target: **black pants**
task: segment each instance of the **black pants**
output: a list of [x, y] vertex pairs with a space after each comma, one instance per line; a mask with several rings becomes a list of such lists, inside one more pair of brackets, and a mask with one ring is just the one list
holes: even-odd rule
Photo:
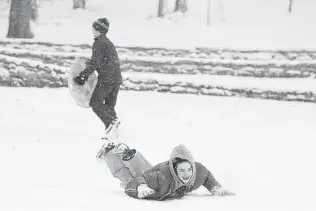
[[115, 107], [117, 99], [117, 96], [120, 88], [120, 84], [117, 83], [111, 84], [106, 83], [102, 82], [98, 82], [90, 100], [90, 105], [95, 114], [99, 117], [106, 127], [113, 119], [117, 118], [116, 112], [115, 111]]

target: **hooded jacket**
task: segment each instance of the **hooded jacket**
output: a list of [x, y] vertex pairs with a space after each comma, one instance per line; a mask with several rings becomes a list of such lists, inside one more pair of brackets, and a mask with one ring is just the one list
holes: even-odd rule
[[[144, 199], [161, 200], [175, 198], [179, 198], [197, 189], [202, 185], [210, 191], [215, 186], [220, 187], [220, 184], [216, 181], [214, 177], [209, 170], [200, 163], [195, 162], [189, 150], [183, 145], [178, 145], [173, 149], [169, 160], [165, 162], [159, 164], [146, 171], [142, 174], [138, 175], [126, 185], [125, 189], [125, 193], [129, 196], [134, 198], [138, 198], [137, 187], [141, 184], [147, 184], [149, 188], [150, 188], [156, 191]], [[173, 167], [173, 160], [176, 158], [180, 158], [185, 159], [189, 161], [191, 165], [193, 170], [193, 174], [189, 182], [185, 184], [179, 179]]]

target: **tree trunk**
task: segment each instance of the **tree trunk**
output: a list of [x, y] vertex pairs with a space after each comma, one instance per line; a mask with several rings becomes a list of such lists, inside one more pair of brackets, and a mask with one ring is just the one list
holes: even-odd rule
[[207, 18], [206, 23], [207, 21], [207, 26], [211, 25], [210, 24], [211, 9], [211, 0], [208, 0], [207, 9]]
[[9, 25], [7, 37], [10, 38], [32, 38], [35, 36], [34, 35], [31, 31], [30, 26], [30, 22], [32, 14], [31, 4], [31, 0], [11, 0], [11, 5], [9, 19]]
[[73, 0], [73, 9], [76, 9], [80, 8], [85, 9], [86, 5], [86, 0]]
[[188, 8], [187, 0], [176, 0], [175, 5], [174, 13], [175, 12], [180, 11], [184, 13], [185, 12], [189, 9]]
[[36, 0], [31, 0], [31, 20], [36, 21], [38, 18], [38, 8]]
[[293, 0], [289, 0], [289, 9], [288, 10], [290, 14], [292, 12], [292, 8]]
[[164, 17], [164, 12], [165, 4], [165, 0], [159, 0], [158, 7], [158, 17]]

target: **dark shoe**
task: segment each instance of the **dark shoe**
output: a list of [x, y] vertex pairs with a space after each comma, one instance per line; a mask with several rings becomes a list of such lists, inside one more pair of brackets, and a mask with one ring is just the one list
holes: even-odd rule
[[126, 149], [122, 155], [122, 160], [124, 161], [128, 161], [132, 159], [135, 155], [136, 154], [136, 150], [134, 149], [127, 149], [127, 151]]
[[120, 155], [123, 161], [127, 161], [131, 159], [135, 156], [136, 152], [136, 150], [134, 149], [130, 149], [126, 144], [122, 143], [118, 143], [113, 150], [113, 153]]

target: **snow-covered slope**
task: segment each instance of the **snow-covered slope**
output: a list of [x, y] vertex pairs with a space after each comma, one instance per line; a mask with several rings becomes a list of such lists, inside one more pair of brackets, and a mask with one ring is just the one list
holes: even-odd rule
[[[291, 100], [315, 102], [315, 64], [314, 60], [315, 52], [302, 51], [267, 51], [263, 52], [209, 49], [173, 50], [169, 49], [118, 47], [122, 70], [124, 79], [122, 89], [128, 90], [157, 91], [161, 92], [184, 93], [223, 96], [235, 96], [281, 100]], [[7, 41], [0, 43], [0, 78], [0, 84], [10, 86], [43, 87], [56, 87], [67, 86], [69, 67], [76, 57], [90, 58], [91, 54], [91, 45], [61, 45], [50, 43]]]
[[80, 109], [71, 98], [68, 89], [0, 88], [0, 95], [2, 99], [0, 106], [0, 165], [1, 169], [0, 180], [0, 210], [32, 211], [66, 210], [204, 210], [315, 210], [314, 196], [316, 171], [314, 167], [315, 151], [316, 108], [314, 104], [211, 97], [186, 95], [162, 94], [151, 92], [120, 92], [117, 111], [122, 120], [121, 139], [144, 154], [153, 164], [168, 159], [172, 147], [180, 143], [185, 144], [192, 152], [196, 160], [201, 162], [209, 168], [221, 184], [236, 193], [236, 197], [218, 197], [204, 196], [208, 192], [203, 188], [182, 199], [165, 202], [154, 202], [131, 199], [127, 197], [120, 188], [119, 181], [112, 178], [106, 167], [95, 160], [95, 155], [102, 142], [100, 138], [104, 127], [90, 109]]

